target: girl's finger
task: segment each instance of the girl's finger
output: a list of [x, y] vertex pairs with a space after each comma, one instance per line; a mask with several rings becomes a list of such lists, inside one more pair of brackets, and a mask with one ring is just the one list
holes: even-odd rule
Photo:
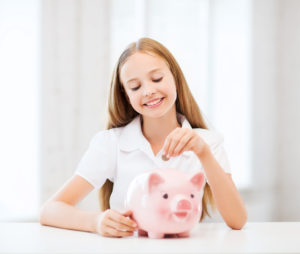
[[113, 228], [119, 231], [124, 231], [131, 232], [135, 231], [135, 228], [124, 224], [119, 222], [120, 221], [115, 221], [110, 219], [110, 220], [107, 221], [106, 226]]
[[120, 231], [114, 228], [107, 226], [104, 233], [105, 236], [115, 237], [119, 237], [132, 236], [133, 234], [133, 232], [124, 231]]
[[179, 152], [179, 154], [181, 154], [186, 151], [192, 151], [193, 147], [192, 141], [193, 139], [192, 137], [187, 144], [186, 142], [186, 144]]
[[163, 146], [163, 154], [166, 156], [170, 155], [168, 154], [170, 143], [170, 133], [167, 137]]
[[181, 139], [181, 135], [183, 134], [179, 133], [176, 135], [175, 135], [171, 138], [170, 139], [170, 143], [168, 151], [168, 153], [170, 156], [174, 156], [174, 150], [180, 141]]
[[131, 217], [132, 215], [133, 214], [131, 210], [129, 210], [125, 211], [125, 212], [120, 215], [122, 215], [126, 217]]
[[173, 153], [174, 153], [175, 157], [176, 156], [182, 153], [184, 149], [192, 139], [193, 135], [192, 137], [191, 133], [186, 133], [186, 134], [182, 136], [182, 137], [175, 148]]
[[114, 213], [111, 213], [109, 218], [114, 221], [116, 221], [127, 226], [132, 228], [133, 230], [136, 229], [137, 226], [135, 222], [129, 218], [125, 217], [121, 214], [115, 211]]

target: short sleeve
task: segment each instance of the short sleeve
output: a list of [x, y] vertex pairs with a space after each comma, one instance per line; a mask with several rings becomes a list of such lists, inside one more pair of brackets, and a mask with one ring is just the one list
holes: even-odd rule
[[229, 162], [226, 151], [225, 152], [224, 145], [224, 139], [222, 134], [214, 132], [215, 136], [212, 140], [212, 142], [210, 145], [210, 146], [212, 153], [219, 164], [225, 172], [231, 174], [231, 171]]
[[208, 144], [213, 155], [219, 164], [225, 172], [231, 174], [231, 171], [229, 161], [226, 152], [224, 148], [224, 140], [223, 135], [217, 132], [212, 130], [202, 129], [198, 128], [200, 129], [195, 129], [201, 138]]
[[81, 159], [76, 169], [75, 174], [79, 175], [85, 179], [97, 189], [101, 188], [107, 178], [113, 181], [116, 164], [116, 157], [117, 149], [116, 151], [117, 143], [116, 138], [112, 130], [104, 130], [96, 134], [92, 139], [87, 150]]

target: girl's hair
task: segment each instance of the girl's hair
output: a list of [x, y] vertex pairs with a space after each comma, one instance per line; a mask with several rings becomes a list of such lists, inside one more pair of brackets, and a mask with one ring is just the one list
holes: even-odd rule
[[[160, 43], [150, 38], [140, 38], [139, 40], [128, 45], [119, 58], [114, 70], [110, 87], [108, 102], [108, 118], [107, 129], [125, 126], [135, 118], [138, 114], [132, 107], [128, 101], [120, 77], [120, 70], [128, 58], [136, 52], [141, 52], [157, 56], [164, 60], [167, 64], [175, 80], [177, 94], [176, 105], [176, 112], [183, 114], [189, 122], [193, 128], [201, 128], [208, 129], [200, 112], [199, 108], [192, 95], [186, 81], [181, 69], [172, 54]], [[113, 183], [107, 179], [105, 183], [99, 191], [99, 200], [102, 211], [110, 208], [109, 201], [113, 187]], [[209, 203], [214, 210], [215, 207], [211, 190], [208, 184], [206, 182], [204, 189], [204, 193], [202, 201], [202, 206], [203, 210], [201, 220], [207, 215], [210, 216], [208, 210], [208, 205]]]

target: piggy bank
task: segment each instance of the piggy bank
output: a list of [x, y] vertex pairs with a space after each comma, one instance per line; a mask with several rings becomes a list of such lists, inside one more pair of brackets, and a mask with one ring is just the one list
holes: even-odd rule
[[148, 234], [148, 238], [162, 238], [166, 235], [184, 237], [188, 237], [193, 226], [199, 222], [202, 211], [202, 192], [204, 181], [204, 176], [202, 172], [191, 174], [184, 173], [178, 170], [172, 169], [160, 169], [139, 175], [133, 179], [129, 186], [125, 202], [125, 208], [132, 211], [132, 218], [137, 223], [139, 236]]

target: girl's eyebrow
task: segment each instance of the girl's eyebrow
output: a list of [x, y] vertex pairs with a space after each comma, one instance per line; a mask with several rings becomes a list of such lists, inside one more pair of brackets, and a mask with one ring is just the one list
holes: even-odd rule
[[160, 68], [154, 68], [156, 69], [152, 69], [152, 70], [148, 72], [148, 74], [152, 74], [152, 73], [157, 71], [162, 69]]
[[[153, 74], [152, 73], [160, 70], [163, 68], [155, 68], [151, 70], [147, 73], [149, 74]], [[139, 80], [137, 78], [133, 78], [129, 80], [125, 83], [130, 83], [128, 82]]]

